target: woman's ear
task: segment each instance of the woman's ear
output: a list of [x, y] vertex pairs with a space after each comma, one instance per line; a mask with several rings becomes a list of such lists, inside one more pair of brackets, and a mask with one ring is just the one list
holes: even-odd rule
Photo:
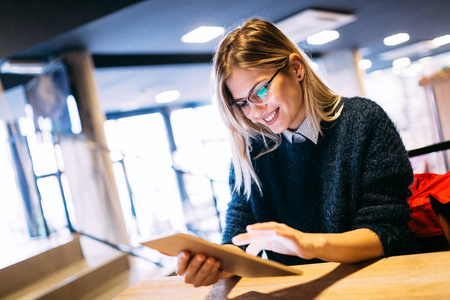
[[302, 59], [297, 53], [292, 53], [289, 57], [290, 63], [290, 67], [295, 76], [297, 77], [298, 81], [302, 81], [303, 80], [305, 71], [304, 68], [303, 64]]

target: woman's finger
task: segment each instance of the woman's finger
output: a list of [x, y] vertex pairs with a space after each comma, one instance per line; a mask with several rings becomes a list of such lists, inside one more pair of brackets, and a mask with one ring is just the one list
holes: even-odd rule
[[185, 272], [189, 262], [190, 256], [190, 254], [189, 253], [185, 251], [181, 251], [178, 255], [177, 258], [178, 260], [176, 273], [181, 276], [184, 275]]
[[197, 273], [204, 261], [205, 261], [206, 257], [204, 254], [196, 254], [190, 261], [187, 267], [186, 271], [184, 275], [185, 281], [187, 283], [193, 283], [195, 277]]
[[248, 245], [246, 251], [249, 254], [254, 255], [258, 255], [260, 251], [265, 250], [273, 251], [278, 253], [290, 255], [299, 255], [300, 251], [299, 250], [300, 245], [296, 235], [296, 230], [282, 224], [278, 224], [271, 229], [266, 229], [273, 224], [262, 224], [264, 229], [260, 229], [248, 228], [249, 232], [238, 235], [232, 239], [233, 243], [239, 246], [244, 245]]
[[216, 260], [213, 265], [211, 271], [210, 276], [206, 278], [202, 285], [207, 286], [216, 283], [221, 277], [223, 272], [219, 269], [221, 264], [220, 263], [220, 262]]
[[246, 253], [251, 254], [249, 255], [257, 256], [262, 250], [267, 249], [265, 243], [261, 242], [251, 242], [246, 249]]
[[202, 286], [205, 281], [207, 281], [208, 278], [212, 276], [214, 277], [216, 275], [215, 273], [211, 274], [214, 264], [216, 261], [213, 257], [208, 257], [203, 263], [195, 275], [192, 282], [193, 286], [196, 287]]
[[237, 245], [238, 246], [249, 244], [253, 242], [262, 241], [263, 241], [270, 238], [274, 236], [275, 234], [274, 230], [252, 230], [248, 232], [240, 234], [236, 236], [232, 239], [233, 244]]

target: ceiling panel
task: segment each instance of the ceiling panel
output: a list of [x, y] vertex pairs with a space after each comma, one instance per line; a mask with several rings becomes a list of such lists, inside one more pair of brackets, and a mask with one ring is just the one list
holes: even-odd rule
[[[88, 49], [96, 57], [103, 57], [102, 68], [95, 70], [102, 107], [108, 111], [147, 106], [152, 104], [150, 91], [178, 88], [183, 90], [181, 101], [203, 101], [210, 96], [207, 78], [211, 70], [207, 59], [212, 55], [220, 38], [204, 44], [185, 44], [180, 41], [182, 35], [201, 25], [222, 26], [229, 29], [249, 17], [260, 17], [276, 22], [310, 8], [350, 13], [356, 16], [357, 20], [339, 28], [340, 38], [323, 46], [311, 46], [302, 41], [299, 46], [316, 56], [342, 49], [359, 49], [364, 57], [372, 60], [373, 66], [368, 72], [392, 66], [392, 57], [387, 61], [382, 53], [417, 43], [450, 33], [450, 0], [374, 0], [370, 1], [352, 0], [257, 0], [229, 0], [225, 1], [211, 0], [152, 0], [144, 1], [120, 0], [114, 5], [105, 0], [90, 1], [84, 0], [72, 0], [60, 1], [68, 5], [64, 8], [47, 0], [38, 1], [28, 0], [1, 0], [0, 16], [9, 16], [0, 18], [0, 49], [4, 50], [19, 49], [11, 55], [0, 55], [0, 59], [14, 58], [20, 59], [56, 57], [67, 50], [78, 48]], [[406, 31], [412, 38], [402, 45], [391, 47], [383, 45], [384, 36]], [[177, 55], [189, 63], [189, 55], [200, 55], [207, 57], [198, 66], [191, 63], [174, 65], [176, 59], [165, 66], [170, 57]], [[152, 59], [142, 61], [142, 67], [118, 68], [126, 59], [138, 55], [146, 56]], [[412, 60], [425, 56], [450, 51], [450, 44], [427, 52], [409, 54]], [[63, 20], [67, 20], [67, 24], [62, 24]], [[142, 96], [145, 89], [147, 94]], [[41, 6], [36, 3], [47, 4]]]

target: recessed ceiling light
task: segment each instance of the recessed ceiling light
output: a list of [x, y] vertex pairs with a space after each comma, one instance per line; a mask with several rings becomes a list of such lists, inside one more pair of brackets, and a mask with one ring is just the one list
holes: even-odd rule
[[322, 31], [325, 30], [335, 30], [340, 27], [352, 22], [356, 20], [356, 15], [345, 13], [340, 13], [318, 9], [307, 9], [287, 18], [277, 22], [276, 26], [286, 34], [293, 42], [298, 43], [304, 41], [307, 37]]
[[307, 38], [307, 42], [312, 45], [321, 45], [332, 41], [338, 38], [339, 38], [339, 34], [337, 31], [333, 30], [325, 30], [323, 31], [318, 33], [310, 36]]
[[43, 63], [39, 61], [33, 61], [29, 62], [25, 61], [23, 62], [17, 61], [5, 61], [2, 65], [1, 63], [0, 73], [5, 73], [24, 74], [37, 75], [43, 73], [45, 68]]
[[186, 43], [204, 43], [209, 41], [223, 34], [225, 30], [224, 29], [223, 27], [203, 26], [201, 26], [186, 34], [182, 37], [182, 41]]
[[166, 91], [158, 94], [156, 95], [155, 100], [157, 103], [166, 103], [174, 101], [180, 98], [180, 92], [177, 90], [169, 90], [171, 91]]
[[422, 64], [422, 65], [426, 65], [432, 63], [433, 59], [433, 58], [429, 56], [425, 56], [427, 57], [424, 57], [418, 60], [418, 62]]
[[361, 60], [360, 60], [358, 64], [360, 69], [365, 70], [366, 70], [372, 67], [372, 62], [368, 59], [363, 59]]
[[399, 68], [403, 68], [409, 66], [411, 63], [410, 59], [407, 57], [402, 57], [404, 58], [400, 58], [393, 61], [393, 67], [397, 69]]
[[388, 46], [392, 46], [397, 45], [404, 42], [408, 41], [410, 38], [410, 36], [406, 33], [399, 33], [385, 38], [384, 40], [384, 44]]
[[450, 43], [450, 35], [443, 35], [445, 36], [438, 37], [434, 39], [433, 40], [433, 44], [437, 46], [440, 46]]

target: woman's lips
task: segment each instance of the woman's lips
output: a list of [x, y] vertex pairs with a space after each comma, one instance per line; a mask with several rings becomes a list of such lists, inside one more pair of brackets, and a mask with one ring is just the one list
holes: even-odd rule
[[271, 114], [264, 118], [264, 122], [265, 121], [267, 125], [272, 125], [276, 120], [278, 116], [279, 108], [276, 109], [276, 110], [271, 113]]

